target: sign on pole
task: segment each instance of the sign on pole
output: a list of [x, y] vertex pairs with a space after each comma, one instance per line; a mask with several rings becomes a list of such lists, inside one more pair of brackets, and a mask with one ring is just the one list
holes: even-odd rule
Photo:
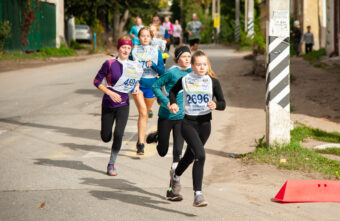
[[290, 83], [289, 79], [290, 71], [290, 62], [289, 21], [289, 9], [290, 11], [289, 1], [285, 0], [267, 0], [267, 39], [266, 37], [267, 45], [267, 60], [266, 85], [266, 131], [267, 145], [290, 143]]

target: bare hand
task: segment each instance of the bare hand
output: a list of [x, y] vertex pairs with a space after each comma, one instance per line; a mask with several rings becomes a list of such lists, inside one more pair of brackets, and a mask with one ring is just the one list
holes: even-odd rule
[[177, 114], [177, 113], [179, 110], [179, 108], [177, 104], [175, 103], [169, 106], [171, 107], [169, 109], [171, 113], [176, 114]]
[[207, 106], [212, 110], [216, 109], [216, 103], [213, 101], [211, 101], [207, 103]]
[[192, 32], [188, 31], [189, 36], [191, 37], [192, 36]]
[[122, 100], [120, 95], [119, 94], [112, 91], [111, 91], [109, 95], [112, 100], [117, 103], [120, 103]]
[[150, 68], [152, 66], [152, 62], [153, 61], [149, 60], [148, 59], [147, 64]]

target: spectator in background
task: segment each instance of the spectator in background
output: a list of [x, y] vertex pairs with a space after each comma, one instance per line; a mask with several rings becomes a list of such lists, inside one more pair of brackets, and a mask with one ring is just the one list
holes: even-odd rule
[[181, 25], [180, 25], [178, 20], [176, 18], [175, 23], [173, 26], [174, 28], [173, 35], [173, 39], [174, 39], [173, 43], [175, 47], [182, 43], [182, 29]]
[[166, 39], [167, 43], [166, 46], [168, 52], [170, 49], [170, 48], [172, 41], [174, 28], [173, 25], [170, 20], [169, 16], [166, 16], [162, 25], [168, 32], [169, 38]]
[[201, 22], [197, 20], [197, 14], [195, 13], [193, 14], [192, 15], [192, 21], [189, 22], [186, 27], [186, 30], [189, 36], [189, 42], [191, 49], [192, 52], [197, 51], [199, 42], [201, 37], [200, 31], [204, 28]]
[[130, 37], [131, 37], [133, 46], [137, 45], [141, 45], [140, 44], [138, 37], [138, 33], [140, 29], [144, 27], [142, 23], [142, 19], [140, 17], [136, 17], [135, 20], [136, 25], [134, 25], [131, 29], [129, 33]]
[[295, 52], [297, 57], [299, 56], [300, 52], [300, 47], [301, 37], [302, 33], [301, 35], [300, 25], [298, 20], [297, 20], [295, 21], [294, 22], [294, 26], [292, 31], [291, 32], [292, 34], [293, 48]]
[[305, 53], [307, 54], [312, 51], [312, 50], [314, 43], [314, 37], [312, 32], [311, 31], [311, 26], [307, 26], [307, 32], [303, 35], [302, 42], [304, 41], [305, 43]]

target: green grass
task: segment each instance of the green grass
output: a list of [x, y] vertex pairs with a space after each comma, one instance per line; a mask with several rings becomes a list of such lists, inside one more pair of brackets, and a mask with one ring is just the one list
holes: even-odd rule
[[340, 148], [326, 148], [324, 149], [316, 149], [315, 152], [325, 154], [330, 154], [340, 156]]
[[325, 56], [326, 54], [326, 49], [322, 48], [323, 49], [316, 50], [304, 55], [303, 56], [304, 59], [312, 63], [320, 59], [320, 57]]
[[21, 53], [17, 51], [16, 50], [13, 54], [5, 53], [1, 54], [0, 59], [1, 60], [6, 60], [25, 59], [41, 59], [51, 57], [59, 57], [74, 56], [77, 54], [76, 53], [73, 49], [69, 48], [68, 49], [65, 45], [61, 45], [60, 48], [42, 48], [40, 52], [26, 53]]
[[[300, 170], [306, 172], [317, 172], [326, 175], [332, 179], [340, 179], [340, 162], [338, 161], [329, 159], [314, 151], [303, 147], [300, 143], [307, 138], [311, 137], [317, 140], [332, 142], [340, 142], [340, 134], [336, 132], [330, 133], [316, 129], [307, 127], [303, 125], [301, 125], [291, 131], [291, 140], [290, 144], [279, 146], [272, 146], [267, 148], [265, 143], [263, 141], [264, 137], [258, 140], [256, 150], [252, 153], [247, 154], [243, 159], [246, 162], [250, 160], [253, 160], [270, 164], [275, 165], [278, 167], [293, 170]], [[286, 162], [280, 162], [283, 158]]]

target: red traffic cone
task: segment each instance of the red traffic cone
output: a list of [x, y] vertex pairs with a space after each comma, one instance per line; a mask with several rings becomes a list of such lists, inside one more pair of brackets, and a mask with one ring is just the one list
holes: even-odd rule
[[273, 201], [285, 203], [291, 203], [312, 202], [340, 202], [340, 181], [324, 180], [287, 180], [275, 197], [274, 196]]

